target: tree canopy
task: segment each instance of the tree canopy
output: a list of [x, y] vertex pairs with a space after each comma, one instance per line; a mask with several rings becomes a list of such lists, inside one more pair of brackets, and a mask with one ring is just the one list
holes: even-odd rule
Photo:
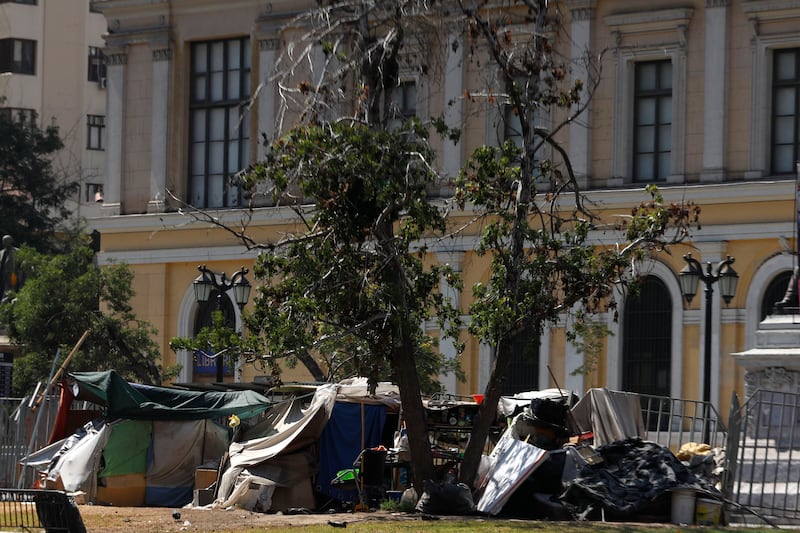
[[[326, 355], [329, 372], [341, 379], [343, 368], [351, 374], [367, 376], [374, 385], [380, 379], [393, 378], [404, 391], [403, 407], [410, 424], [423, 429], [417, 437], [426, 439], [420, 393], [438, 390], [430, 378], [443, 371], [456, 371], [455, 361], [443, 359], [434, 349], [438, 340], [424, 332], [425, 321], [436, 320], [442, 330], [457, 338], [459, 321], [457, 312], [437, 289], [442, 278], [458, 283], [448, 265], [425, 264], [424, 238], [444, 234], [444, 213], [428, 199], [427, 188], [437, 177], [431, 166], [433, 155], [427, 143], [427, 133], [414, 122], [397, 131], [376, 130], [352, 119], [299, 127], [274, 143], [272, 150], [251, 176], [267, 170], [279, 195], [293, 188], [312, 203], [294, 207], [302, 222], [297, 232], [286, 236], [268, 253], [260, 254], [253, 272], [264, 283], [258, 287], [254, 310], [246, 319], [248, 333], [260, 339], [273, 359], [313, 350]], [[420, 476], [431, 475], [424, 465], [431, 451], [419, 445]]]
[[0, 215], [0, 235], [12, 235], [19, 244], [23, 243], [43, 251], [52, 249], [55, 242], [52, 237], [59, 225], [70, 217], [70, 213], [64, 202], [79, 189], [79, 184], [57, 173], [52, 163], [52, 158], [63, 146], [57, 126], [49, 126], [42, 129], [33, 122], [24, 122], [0, 113]]
[[154, 341], [155, 329], [147, 322], [136, 318], [131, 306], [133, 272], [125, 265], [98, 266], [94, 260], [94, 251], [84, 244], [65, 254], [48, 255], [40, 253], [29, 247], [22, 247], [18, 253], [27, 279], [13, 299], [0, 304], [0, 320], [12, 342], [20, 346], [21, 356], [14, 360], [13, 391], [19, 395], [27, 394], [38, 381], [47, 379], [58, 349], [65, 358], [87, 328], [92, 331], [70, 363], [69, 370], [86, 371], [113, 369], [126, 378], [140, 383], [160, 384], [163, 376], [160, 364], [160, 350]]
[[[460, 470], [462, 481], [473, 482], [517, 335], [524, 330], [537, 336], [551, 323], [570, 313], [579, 319], [567, 338], [595, 330], [579, 323], [592, 313], [613, 306], [612, 287], [630, 281], [625, 274], [632, 261], [684, 239], [698, 212], [695, 205], [665, 205], [656, 188], [619, 223], [610, 223], [589, 210], [567, 152], [559, 141], [559, 132], [583, 113], [601, 77], [597, 57], [567, 58], [557, 54], [562, 27], [557, 4], [539, 0], [508, 0], [498, 3], [346, 0], [326, 3], [300, 17], [313, 29], [287, 48], [279, 78], [283, 101], [301, 106], [303, 123], [274, 142], [267, 156], [242, 177], [244, 187], [252, 191], [267, 182], [273, 189], [275, 202], [292, 206], [300, 222], [298, 230], [274, 242], [256, 243], [241, 228], [233, 230], [247, 246], [263, 249], [254, 272], [263, 282], [247, 327], [267, 346], [271, 357], [317, 350], [350, 358], [355, 371], [374, 377], [388, 365], [401, 390], [417, 485], [433, 471], [421, 400], [419, 373], [433, 371], [421, 363], [433, 356], [436, 341], [424, 332], [424, 323], [435, 317], [441, 329], [458, 338], [458, 317], [438, 288], [443, 281], [460, 290], [461, 282], [451, 269], [424, 260], [431, 244], [463, 232], [480, 236], [477, 251], [492, 260], [488, 279], [475, 285], [469, 332], [496, 349], [491, 374]], [[430, 76], [447, 63], [429, 55], [408, 53], [411, 36], [417, 42], [448, 42], [442, 50], [467, 46], [463, 61], [473, 61], [486, 76], [447, 105], [464, 107], [464, 116], [497, 114], [515, 131], [517, 139], [476, 148], [454, 181], [451, 198], [433, 198], [426, 193], [441, 182], [426, 131], [436, 130], [448, 142], [458, 142], [461, 126], [443, 116], [397, 131], [389, 93], [399, 85], [401, 66], [416, 66]], [[318, 65], [311, 56], [318, 45], [324, 53], [323, 70], [296, 84], [288, 81], [304, 75], [300, 65]], [[448, 223], [448, 208], [458, 208], [460, 220]]]

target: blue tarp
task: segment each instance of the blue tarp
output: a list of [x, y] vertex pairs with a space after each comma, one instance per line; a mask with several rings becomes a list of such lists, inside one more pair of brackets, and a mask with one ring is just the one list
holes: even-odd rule
[[334, 479], [338, 471], [351, 468], [362, 449], [362, 436], [361, 432], [362, 420], [361, 410], [364, 409], [364, 433], [363, 448], [372, 448], [380, 445], [385, 422], [387, 409], [385, 405], [364, 405], [357, 403], [336, 402], [331, 417], [320, 438], [320, 459], [317, 486], [318, 492], [341, 501], [355, 501], [359, 498], [356, 490], [342, 490], [330, 485], [330, 481]]

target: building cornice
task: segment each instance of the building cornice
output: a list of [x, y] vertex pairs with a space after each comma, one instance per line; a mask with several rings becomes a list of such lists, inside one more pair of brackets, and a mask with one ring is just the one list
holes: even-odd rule
[[604, 21], [608, 27], [623, 34], [660, 31], [671, 31], [680, 26], [688, 26], [693, 14], [694, 10], [687, 7], [670, 9], [641, 11], [610, 15], [605, 17]]

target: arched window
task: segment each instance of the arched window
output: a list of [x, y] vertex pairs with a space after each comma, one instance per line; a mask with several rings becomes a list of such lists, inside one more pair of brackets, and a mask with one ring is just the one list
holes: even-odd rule
[[534, 336], [532, 332], [523, 332], [515, 336], [512, 347], [513, 353], [503, 383], [502, 394], [508, 396], [520, 392], [539, 390], [539, 339]]
[[[212, 291], [207, 302], [201, 303], [195, 316], [193, 332], [193, 336], [197, 335], [203, 328], [212, 325], [212, 316], [215, 311], [221, 310], [227, 326], [233, 329], [236, 325], [236, 317], [233, 303], [228, 295], [220, 292], [215, 288]], [[194, 377], [203, 377], [216, 375], [216, 361], [201, 354], [195, 354], [193, 361], [193, 373]], [[233, 366], [226, 364], [224, 368], [224, 375], [229, 376], [233, 375]]]
[[[792, 271], [786, 271], [778, 274], [770, 282], [765, 292], [761, 302], [760, 313], [760, 321], [763, 320], [774, 311], [775, 303], [781, 301], [785, 294], [792, 275]], [[794, 294], [786, 307], [793, 308], [798, 308], [798, 295], [796, 289]]]
[[623, 329], [622, 390], [660, 396], [669, 396], [671, 383], [672, 303], [668, 289], [661, 280], [654, 276], [648, 276], [641, 283], [637, 292], [628, 296], [625, 303]]

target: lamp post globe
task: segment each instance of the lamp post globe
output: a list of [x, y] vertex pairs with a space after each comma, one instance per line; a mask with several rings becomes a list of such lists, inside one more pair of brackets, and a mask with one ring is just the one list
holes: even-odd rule
[[[196, 301], [201, 304], [207, 303], [213, 290], [217, 289], [216, 311], [221, 310], [223, 294], [232, 289], [235, 302], [241, 311], [247, 303], [252, 286], [245, 276], [249, 271], [244, 266], [229, 279], [224, 272], [217, 273], [209, 269], [204, 265], [198, 265], [200, 273], [193, 283], [193, 287]], [[222, 352], [215, 357], [216, 383], [223, 383], [224, 371], [224, 358]]]

